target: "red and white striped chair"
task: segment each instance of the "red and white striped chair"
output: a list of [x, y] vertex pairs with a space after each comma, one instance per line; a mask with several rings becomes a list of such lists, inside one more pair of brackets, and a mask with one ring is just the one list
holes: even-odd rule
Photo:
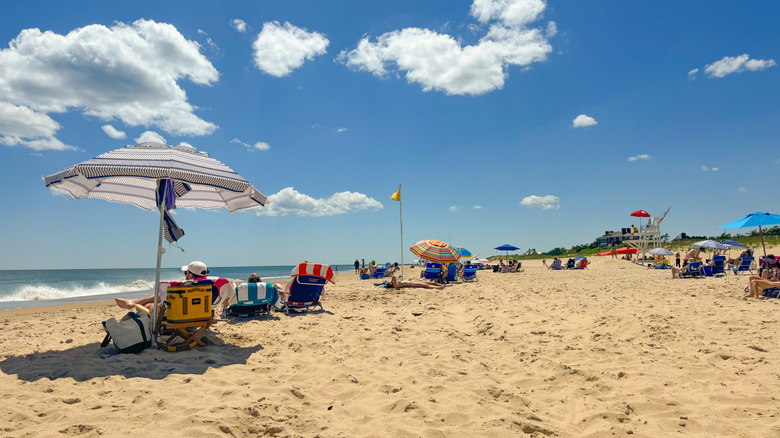
[[293, 269], [291, 275], [293, 278], [288, 284], [285, 291], [290, 296], [285, 300], [281, 300], [282, 307], [288, 315], [290, 311], [297, 312], [306, 312], [312, 307], [319, 306], [321, 310], [324, 310], [320, 301], [322, 293], [327, 282], [335, 283], [333, 279], [334, 273], [331, 267], [327, 265], [312, 263], [301, 263]]

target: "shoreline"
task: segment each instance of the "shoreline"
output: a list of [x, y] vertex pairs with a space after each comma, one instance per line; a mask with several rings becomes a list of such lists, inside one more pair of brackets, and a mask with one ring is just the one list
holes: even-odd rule
[[[78, 296], [69, 297], [45, 300], [0, 301], [0, 316], [6, 310], [34, 307], [44, 307], [84, 303], [111, 302], [116, 298], [129, 298], [133, 299], [140, 298], [153, 294], [151, 290], [141, 290], [135, 291], [101, 294]], [[265, 278], [263, 282], [280, 283], [289, 281], [291, 277], [287, 276], [285, 277], [271, 277]], [[228, 279], [232, 282], [237, 283], [245, 282], [245, 280]]]

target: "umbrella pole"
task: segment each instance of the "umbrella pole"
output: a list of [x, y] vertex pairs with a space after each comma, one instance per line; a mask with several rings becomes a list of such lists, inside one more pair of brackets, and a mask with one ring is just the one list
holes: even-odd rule
[[158, 294], [160, 281], [161, 261], [162, 256], [165, 251], [162, 245], [164, 222], [165, 201], [163, 197], [159, 210], [160, 210], [160, 217], [158, 239], [157, 253], [156, 268], [154, 288], [153, 292], [154, 298], [153, 317], [152, 322], [153, 326], [152, 341], [152, 345], [155, 345], [157, 333], [160, 328], [156, 326], [158, 307]]
[[764, 256], [764, 260], [766, 260], [766, 250], [765, 245], [763, 232], [761, 226], [759, 226], [759, 230], [761, 238], [763, 251]]

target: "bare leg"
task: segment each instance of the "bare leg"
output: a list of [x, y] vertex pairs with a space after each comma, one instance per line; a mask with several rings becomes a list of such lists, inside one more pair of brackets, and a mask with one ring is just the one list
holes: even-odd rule
[[150, 294], [150, 296], [138, 299], [128, 299], [116, 298], [115, 301], [118, 306], [122, 308], [130, 310], [134, 309], [136, 304], [146, 306], [149, 304], [153, 304], [154, 300], [154, 296]]

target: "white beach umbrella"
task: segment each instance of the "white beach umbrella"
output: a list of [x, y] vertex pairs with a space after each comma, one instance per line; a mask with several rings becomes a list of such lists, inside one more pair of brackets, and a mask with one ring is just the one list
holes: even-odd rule
[[189, 146], [170, 146], [150, 142], [129, 146], [108, 152], [44, 178], [46, 187], [64, 191], [79, 200], [84, 197], [134, 205], [145, 210], [159, 210], [160, 218], [154, 296], [155, 300], [154, 315], [156, 319], [161, 264], [163, 235], [170, 242], [178, 240], [183, 234], [167, 211], [177, 207], [194, 207], [207, 209], [225, 208], [232, 212], [263, 206], [267, 203], [267, 198], [248, 182], [231, 169], [205, 152], [200, 152]]
[[666, 256], [673, 255], [674, 253], [668, 249], [658, 247], [660, 248], [654, 248], [648, 251], [650, 254], [662, 256]]

